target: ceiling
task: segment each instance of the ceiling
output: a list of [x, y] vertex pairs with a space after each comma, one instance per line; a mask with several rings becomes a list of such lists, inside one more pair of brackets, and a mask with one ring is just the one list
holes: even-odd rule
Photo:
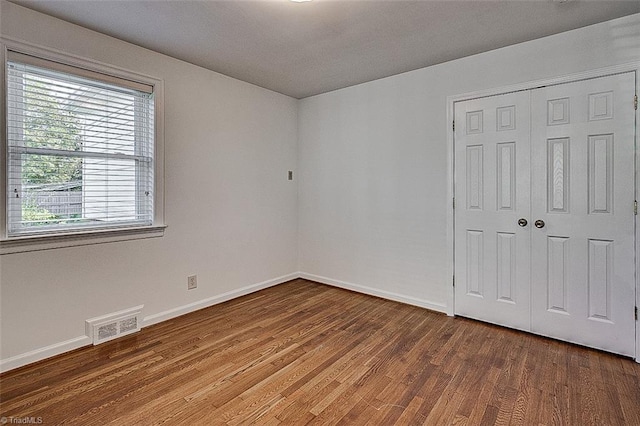
[[297, 98], [302, 98], [545, 36], [640, 12], [640, 1], [606, 1], [514, 0], [491, 1], [427, 0], [409, 1], [315, 0], [304, 4], [283, 0], [242, 1], [130, 0], [9, 0], [15, 3], [259, 86]]

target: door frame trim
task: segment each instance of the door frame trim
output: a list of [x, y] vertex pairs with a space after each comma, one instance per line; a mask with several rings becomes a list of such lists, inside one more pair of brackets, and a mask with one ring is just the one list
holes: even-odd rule
[[[446, 313], [450, 316], [455, 316], [455, 293], [453, 285], [454, 270], [454, 248], [455, 236], [454, 229], [455, 225], [454, 214], [455, 185], [454, 174], [455, 170], [454, 137], [453, 125], [455, 114], [455, 103], [480, 98], [539, 88], [546, 86], [562, 84], [628, 72], [635, 72], [636, 92], [640, 92], [640, 60], [608, 67], [544, 79], [453, 95], [447, 97], [446, 123], [447, 133], [447, 220], [446, 227], [447, 249], [447, 274], [452, 280], [448, 293]], [[640, 186], [640, 178], [638, 169], [640, 164], [638, 141], [640, 133], [640, 109], [636, 109], [635, 114], [635, 126], [634, 143], [636, 148], [635, 157], [635, 199], [638, 200], [638, 190]], [[635, 222], [635, 245], [636, 249], [635, 264], [636, 306], [640, 307], [640, 279], [639, 275], [640, 267], [640, 231], [638, 227], [638, 219], [636, 215]], [[640, 323], [636, 321], [635, 361], [640, 363]]]

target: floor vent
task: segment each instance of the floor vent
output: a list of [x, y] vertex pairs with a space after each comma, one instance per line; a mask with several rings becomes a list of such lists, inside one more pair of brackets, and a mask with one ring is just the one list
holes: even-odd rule
[[136, 307], [125, 310], [86, 320], [86, 333], [92, 340], [94, 345], [109, 341], [114, 339], [120, 337], [134, 333], [140, 330], [142, 305]]

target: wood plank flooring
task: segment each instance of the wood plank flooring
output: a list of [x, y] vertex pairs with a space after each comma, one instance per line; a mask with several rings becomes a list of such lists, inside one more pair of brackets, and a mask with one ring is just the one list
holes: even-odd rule
[[301, 280], [296, 280], [150, 327], [134, 335], [94, 347], [85, 348], [0, 375], [0, 417], [43, 419], [43, 424], [120, 425], [240, 425], [244, 424], [291, 425], [369, 424], [374, 425], [494, 425], [640, 425], [640, 365], [622, 357], [461, 318], [455, 319], [430, 311]]

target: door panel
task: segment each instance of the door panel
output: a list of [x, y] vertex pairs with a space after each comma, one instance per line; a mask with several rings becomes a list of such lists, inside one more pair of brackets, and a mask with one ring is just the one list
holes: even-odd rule
[[528, 218], [530, 193], [529, 177], [518, 170], [529, 170], [529, 92], [521, 92], [457, 103], [455, 109], [456, 201], [455, 233], [456, 267], [455, 308], [457, 314], [526, 330], [530, 329], [529, 298], [529, 224], [525, 228], [518, 226], [518, 218]]
[[[633, 211], [635, 195], [635, 157], [634, 138], [635, 116], [631, 100], [636, 87], [633, 72], [455, 103], [455, 122], [455, 314], [461, 315], [630, 356], [635, 354], [635, 217]], [[520, 218], [527, 219], [527, 224], [517, 225]]]
[[532, 227], [532, 332], [627, 355], [634, 355], [635, 335], [634, 308], [635, 303], [634, 230], [634, 112], [630, 101], [635, 85], [634, 73], [617, 75], [537, 89], [531, 92], [532, 221], [541, 220], [546, 224], [543, 228]]

